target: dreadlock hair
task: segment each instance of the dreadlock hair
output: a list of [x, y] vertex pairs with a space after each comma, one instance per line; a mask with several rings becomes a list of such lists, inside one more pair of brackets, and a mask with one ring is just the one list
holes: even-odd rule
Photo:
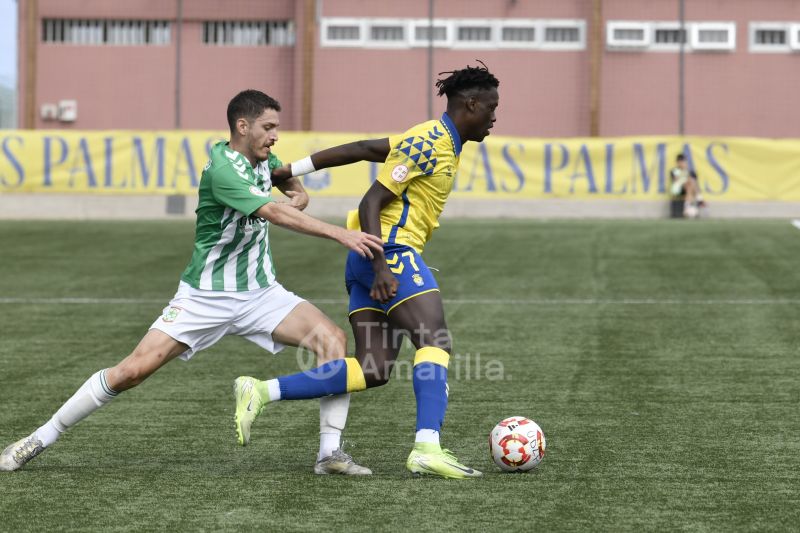
[[229, 102], [227, 110], [227, 118], [229, 126], [231, 132], [235, 132], [236, 122], [239, 118], [245, 118], [249, 123], [257, 118], [263, 113], [265, 109], [273, 109], [276, 111], [281, 111], [281, 107], [278, 101], [260, 91], [251, 89], [240, 92]]
[[488, 69], [482, 61], [476, 60], [482, 66], [476, 67], [467, 66], [459, 70], [444, 72], [440, 72], [439, 75], [449, 74], [448, 77], [437, 80], [435, 85], [438, 89], [438, 96], [446, 95], [449, 99], [455, 96], [471, 89], [484, 89], [497, 88], [499, 85], [499, 81]]

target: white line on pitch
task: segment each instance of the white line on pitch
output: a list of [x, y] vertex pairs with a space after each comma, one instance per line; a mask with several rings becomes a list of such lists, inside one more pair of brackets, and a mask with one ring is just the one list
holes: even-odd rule
[[[634, 298], [624, 299], [590, 299], [444, 299], [444, 303], [456, 305], [796, 305], [800, 304], [800, 299], [669, 299], [647, 298], [638, 299]], [[0, 297], [0, 304], [43, 305], [60, 305], [64, 304], [79, 305], [148, 305], [153, 304], [168, 305], [168, 299], [106, 298], [73, 297], [53, 298]], [[320, 299], [308, 298], [312, 303], [321, 304], [346, 304], [349, 300], [343, 299]]]
[[795, 219], [792, 221], [792, 225], [797, 228], [800, 229], [800, 219]]

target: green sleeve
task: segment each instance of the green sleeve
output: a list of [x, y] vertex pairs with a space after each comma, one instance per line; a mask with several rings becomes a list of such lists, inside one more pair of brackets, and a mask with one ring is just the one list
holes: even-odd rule
[[254, 212], [267, 203], [274, 201], [269, 193], [261, 190], [250, 181], [243, 178], [234, 170], [231, 164], [227, 164], [211, 171], [212, 183], [212, 194], [217, 202], [249, 216]]
[[270, 172], [274, 171], [277, 168], [283, 166], [282, 161], [276, 156], [270, 152], [268, 156], [268, 164]]

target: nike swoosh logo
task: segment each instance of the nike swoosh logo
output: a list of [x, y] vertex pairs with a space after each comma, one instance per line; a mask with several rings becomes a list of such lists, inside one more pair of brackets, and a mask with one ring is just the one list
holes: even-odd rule
[[[458, 465], [451, 463], [447, 461], [441, 461], [450, 466], [467, 474], [473, 474], [475, 471], [471, 468], [464, 468]], [[416, 463], [421, 467], [429, 471], [433, 471], [425, 460], [421, 458], [417, 458]]]
[[474, 470], [470, 468], [462, 468], [461, 466], [451, 463], [447, 461], [442, 461], [446, 464], [456, 469], [468, 474], [473, 474]]
[[252, 398], [248, 403], [247, 407], [247, 411], [249, 412], [253, 410], [251, 409], [252, 403]]

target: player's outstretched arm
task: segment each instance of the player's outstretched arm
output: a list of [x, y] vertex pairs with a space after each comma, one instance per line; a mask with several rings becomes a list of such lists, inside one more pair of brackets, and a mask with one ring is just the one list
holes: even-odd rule
[[384, 162], [390, 151], [389, 138], [373, 139], [361, 140], [333, 147], [317, 152], [306, 158], [291, 163], [290, 169], [293, 176], [305, 174], [321, 169], [344, 165], [362, 161], [379, 162]]
[[290, 177], [274, 185], [280, 191], [291, 200], [287, 204], [300, 210], [304, 210], [307, 206], [309, 202], [309, 196], [298, 177]]
[[262, 206], [253, 214], [274, 224], [305, 234], [335, 240], [347, 248], [358, 253], [363, 257], [372, 259], [375, 253], [382, 253], [382, 240], [378, 237], [359, 231], [350, 230], [324, 222], [307, 215], [288, 205], [275, 202], [271, 202]]

